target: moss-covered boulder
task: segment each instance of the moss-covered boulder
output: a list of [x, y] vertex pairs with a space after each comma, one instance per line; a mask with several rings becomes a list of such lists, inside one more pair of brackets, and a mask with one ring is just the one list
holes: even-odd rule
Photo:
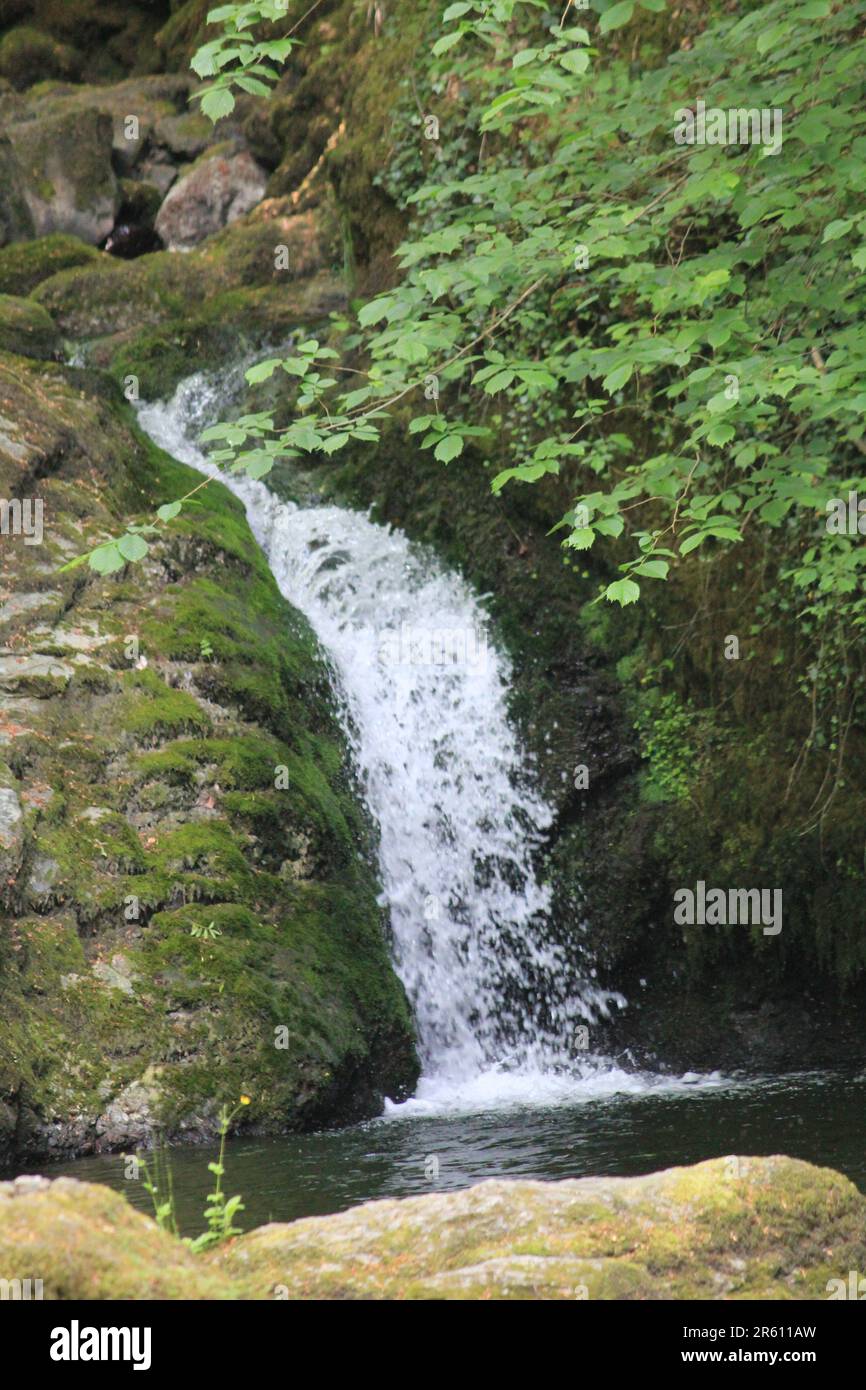
[[28, 299], [0, 293], [0, 351], [34, 358], [51, 359], [59, 356], [61, 345], [60, 335], [51, 317], [43, 307]]
[[117, 387], [108, 378], [16, 357], [0, 358], [0, 495], [39, 501], [41, 528], [5, 540], [0, 565], [0, 771], [22, 814], [10, 819], [7, 853], [16, 859], [0, 885], [0, 1153], [71, 1152], [127, 1146], [160, 1127], [175, 1135], [211, 1135], [221, 1101], [252, 1094], [246, 1122], [269, 1133], [377, 1114], [384, 1095], [406, 1094], [418, 1074], [408, 1007], [389, 960], [369, 825], [360, 809], [324, 666], [307, 624], [283, 601], [237, 502], [219, 485], [209, 485], [143, 565], [102, 580], [83, 568], [61, 573], [61, 564], [123, 527], [121, 521], [181, 495], [201, 479], [154, 449], [137, 431]]
[[346, 286], [334, 265], [336, 253], [332, 226], [315, 212], [296, 213], [289, 199], [270, 199], [185, 255], [159, 251], [128, 262], [105, 256], [88, 264], [71, 267], [41, 282], [32, 296], [49, 311], [65, 337], [76, 340], [88, 361], [108, 369], [118, 381], [135, 375], [143, 398], [158, 398], [169, 394], [180, 379], [196, 369], [235, 359], [253, 346], [281, 341], [297, 325], [313, 328], [346, 304]]
[[590, 1178], [554, 1183], [492, 1180], [459, 1192], [371, 1203], [335, 1216], [261, 1228], [229, 1246], [217, 1261], [220, 1268], [242, 1282], [253, 1296], [394, 1298], [707, 1299], [732, 1298], [789, 1299], [825, 1297], [827, 1280], [863, 1266], [865, 1198], [839, 1173], [790, 1159], [732, 1157], [635, 1178]]
[[828, 1298], [830, 1280], [846, 1278], [866, 1261], [866, 1198], [841, 1174], [792, 1159], [730, 1157], [635, 1178], [591, 1178], [553, 1183], [494, 1180], [461, 1191], [368, 1203], [339, 1214], [261, 1227], [198, 1259], [107, 1189], [70, 1180], [19, 1179], [17, 1184], [0, 1184], [0, 1278], [42, 1278], [44, 1298], [430, 1299], [633, 1300], [795, 1300]]
[[0, 249], [0, 294], [16, 296], [29, 296], [40, 283], [62, 270], [85, 265], [99, 260], [100, 254], [94, 247], [74, 236], [62, 233], [57, 233], [30, 241], [17, 241]]
[[[49, 77], [68, 77], [74, 74], [87, 82], [110, 82], [132, 73], [141, 74], [159, 71], [160, 57], [154, 42], [155, 33], [164, 25], [172, 7], [171, 0], [26, 0], [6, 0], [1, 22], [19, 21], [9, 36], [16, 36], [14, 50], [27, 60], [21, 75], [21, 86], [39, 82]], [[24, 29], [26, 40], [17, 37]]]
[[81, 53], [71, 45], [60, 42], [48, 34], [28, 25], [18, 25], [0, 37], [0, 77], [6, 78], [16, 89], [23, 89], [50, 78], [78, 80], [85, 64]]
[[44, 1297], [64, 1300], [226, 1298], [235, 1297], [228, 1278], [195, 1258], [178, 1242], [109, 1189], [68, 1179], [47, 1180], [23, 1177], [14, 1182], [0, 1183], [0, 1280], [42, 1280]]
[[34, 236], [34, 222], [24, 193], [24, 178], [11, 141], [3, 132], [0, 136], [0, 246]]
[[24, 196], [37, 236], [63, 231], [94, 245], [102, 240], [112, 228], [119, 204], [119, 191], [111, 160], [112, 146], [112, 124], [109, 116], [90, 107], [80, 111], [64, 110], [58, 114], [33, 117], [10, 125], [8, 131], [22, 177]]

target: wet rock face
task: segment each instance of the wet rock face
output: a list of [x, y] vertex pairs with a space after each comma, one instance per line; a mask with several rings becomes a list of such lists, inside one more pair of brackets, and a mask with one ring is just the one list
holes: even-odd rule
[[198, 1257], [107, 1188], [66, 1179], [23, 1178], [0, 1185], [0, 1277], [42, 1276], [45, 1298], [423, 1299], [642, 1300], [695, 1299], [822, 1300], [866, 1260], [866, 1198], [841, 1174], [788, 1158], [731, 1157], [634, 1178], [593, 1178], [552, 1183], [495, 1180], [460, 1191], [367, 1203], [340, 1214], [264, 1226]]
[[216, 156], [202, 160], [192, 171], [174, 184], [161, 205], [154, 229], [169, 250], [188, 250], [251, 210], [264, 196], [267, 180], [266, 173], [247, 152], [242, 152], [228, 157]]
[[4, 535], [0, 556], [0, 1161], [128, 1147], [148, 1139], [156, 1125], [187, 1139], [212, 1137], [220, 1102], [253, 1095], [246, 1122], [272, 1133], [377, 1114], [385, 1095], [404, 1096], [418, 1076], [409, 1011], [388, 959], [368, 824], [350, 788], [348, 754], [334, 714], [326, 672], [307, 625], [281, 598], [238, 504], [218, 486], [209, 486], [188, 522], [179, 517], [146, 563], [102, 580], [84, 568], [61, 574], [63, 563], [187, 491], [197, 478], [140, 437], [117, 387], [100, 375], [0, 353], [0, 495], [40, 502], [40, 532]]

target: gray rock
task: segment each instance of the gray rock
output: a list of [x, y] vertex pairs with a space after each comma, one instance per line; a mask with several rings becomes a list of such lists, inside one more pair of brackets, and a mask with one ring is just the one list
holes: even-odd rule
[[37, 236], [58, 232], [70, 233], [91, 244], [97, 244], [107, 236], [114, 224], [120, 201], [119, 187], [112, 166], [113, 124], [110, 114], [93, 110], [69, 110], [20, 122], [8, 128], [23, 185], [23, 196]]
[[151, 157], [146, 157], [142, 162], [136, 173], [139, 180], [156, 188], [163, 199], [178, 178], [178, 167], [167, 157], [163, 157], [159, 152]]
[[112, 958], [111, 963], [99, 962], [93, 965], [92, 970], [93, 975], [104, 983], [130, 996], [133, 994], [132, 970], [128, 959], [121, 953], [116, 953]]
[[48, 606], [56, 609], [62, 600], [63, 596], [60, 592], [56, 591], [19, 592], [8, 595], [0, 606], [0, 625], [9, 622], [21, 615]]
[[36, 654], [23, 656], [5, 654], [0, 657], [0, 691], [11, 694], [31, 695], [40, 698], [58, 693], [64, 689], [73, 674], [71, 666], [51, 656]]
[[5, 134], [0, 139], [0, 245], [28, 239], [34, 235], [34, 223], [24, 193], [24, 179], [11, 142]]
[[38, 901], [48, 896], [51, 891], [59, 871], [59, 865], [54, 859], [44, 855], [37, 855], [32, 864], [27, 886], [29, 896]]
[[169, 250], [188, 250], [249, 211], [264, 197], [267, 179], [266, 173], [247, 152], [232, 155], [204, 158], [173, 186], [164, 201], [156, 218], [155, 229]]
[[24, 844], [24, 819], [20, 800], [13, 787], [0, 787], [0, 881], [16, 876], [22, 863]]

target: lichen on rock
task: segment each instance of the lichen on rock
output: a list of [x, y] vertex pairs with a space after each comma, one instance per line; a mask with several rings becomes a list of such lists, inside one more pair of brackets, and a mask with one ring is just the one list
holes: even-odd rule
[[549, 1183], [521, 1180], [491, 1180], [460, 1191], [367, 1203], [339, 1214], [262, 1226], [198, 1258], [109, 1189], [68, 1179], [24, 1179], [0, 1185], [0, 1277], [42, 1277], [46, 1299], [125, 1298], [556, 1300], [805, 1300], [827, 1298], [831, 1279], [845, 1279], [866, 1260], [866, 1199], [842, 1174], [785, 1157], [731, 1157], [633, 1178], [589, 1178]]

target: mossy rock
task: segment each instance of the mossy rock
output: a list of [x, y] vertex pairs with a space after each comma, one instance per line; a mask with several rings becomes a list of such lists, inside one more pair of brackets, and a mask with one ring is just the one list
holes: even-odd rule
[[119, 192], [111, 161], [112, 145], [112, 123], [108, 115], [89, 107], [80, 111], [64, 110], [60, 114], [37, 117], [10, 125], [8, 132], [22, 176], [24, 195], [38, 236], [63, 231], [95, 245], [104, 238], [113, 226], [119, 203]]
[[213, 1260], [221, 1270], [242, 1282], [256, 1297], [273, 1297], [277, 1288], [287, 1289], [289, 1298], [604, 1299], [810, 1299], [826, 1296], [827, 1280], [863, 1266], [865, 1198], [843, 1175], [788, 1158], [730, 1158], [633, 1178], [590, 1178], [554, 1183], [492, 1180], [462, 1191], [371, 1203], [336, 1216], [263, 1227], [238, 1240]]
[[59, 333], [50, 315], [42, 307], [31, 300], [0, 293], [0, 351], [41, 359], [54, 359], [60, 355], [61, 341]]
[[5, 295], [28, 296], [43, 281], [63, 270], [94, 263], [100, 259], [100, 251], [76, 237], [61, 232], [34, 240], [20, 242], [0, 249], [0, 293]]
[[25, 196], [24, 177], [10, 138], [4, 132], [0, 137], [0, 247], [34, 236], [34, 221]]
[[[156, 72], [160, 67], [160, 57], [154, 42], [154, 34], [165, 22], [170, 10], [170, 0], [30, 0], [20, 14], [28, 26], [58, 45], [74, 47], [80, 56], [81, 77], [88, 82], [111, 82], [132, 73], [141, 74]], [[36, 74], [35, 78], [53, 75], [50, 69]]]
[[0, 76], [7, 78], [16, 89], [24, 89], [36, 82], [50, 78], [77, 80], [81, 75], [84, 63], [81, 53], [70, 45], [59, 42], [45, 33], [26, 25], [20, 25], [8, 31], [0, 40]]
[[234, 1298], [228, 1278], [195, 1258], [181, 1243], [159, 1229], [153, 1221], [130, 1207], [123, 1197], [103, 1187], [60, 1178], [51, 1183], [39, 1178], [24, 1178], [0, 1186], [0, 1277], [42, 1279], [44, 1297], [51, 1299], [141, 1299]]
[[[278, 203], [269, 205], [266, 215], [242, 219], [185, 256], [160, 251], [128, 262], [105, 256], [90, 264], [73, 266], [39, 283], [33, 297], [51, 314], [65, 336], [83, 343], [88, 361], [108, 369], [118, 382], [135, 375], [144, 398], [160, 398], [169, 395], [180, 379], [194, 371], [237, 359], [245, 350], [282, 341], [299, 324], [310, 330], [345, 305], [345, 285], [333, 267], [334, 247], [314, 214], [293, 214]], [[288, 247], [289, 269], [278, 268], [276, 247]]]
[[418, 1074], [407, 1001], [389, 962], [370, 827], [358, 802], [323, 660], [307, 623], [284, 602], [235, 498], [214, 483], [174, 522], [143, 564], [105, 579], [79, 569], [60, 575], [59, 565], [118, 530], [127, 516], [152, 517], [156, 505], [185, 493], [200, 477], [158, 451], [138, 431], [116, 385], [97, 374], [0, 355], [0, 492], [30, 495], [36, 479], [46, 512], [43, 546], [17, 545], [4, 639], [16, 656], [0, 745], [24, 813], [24, 851], [4, 880], [0, 964], [0, 1009], [5, 1041], [0, 1057], [0, 1152], [23, 1154], [126, 1147], [159, 1125], [174, 1136], [212, 1136], [219, 1104], [244, 1090], [255, 1097], [246, 1124], [271, 1134], [377, 1114], [384, 1095], [407, 1095]]
[[731, 1157], [633, 1178], [589, 1178], [556, 1182], [491, 1180], [460, 1191], [367, 1203], [338, 1214], [262, 1226], [198, 1257], [106, 1188], [69, 1179], [23, 1179], [0, 1185], [0, 1277], [41, 1278], [46, 1299], [233, 1298], [237, 1299], [656, 1300], [800, 1301], [827, 1298], [834, 1279], [847, 1282], [849, 1271], [862, 1269], [866, 1258], [866, 1198], [842, 1174], [786, 1157]]

